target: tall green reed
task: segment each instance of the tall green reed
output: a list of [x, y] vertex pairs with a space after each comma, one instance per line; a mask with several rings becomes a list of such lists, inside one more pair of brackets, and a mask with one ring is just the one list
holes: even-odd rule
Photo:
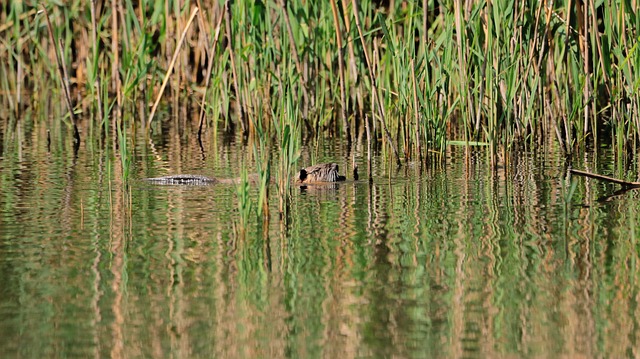
[[[267, 133], [262, 130], [262, 126], [259, 124], [253, 124], [256, 129], [257, 137], [253, 142], [252, 146], [257, 168], [257, 182], [259, 194], [257, 210], [257, 214], [268, 220], [269, 216], [269, 187], [271, 175], [271, 161], [270, 140]], [[259, 122], [262, 118], [262, 109], [259, 109], [257, 119]]]
[[74, 112], [74, 108], [71, 100], [71, 96], [69, 86], [69, 78], [65, 59], [63, 55], [64, 54], [62, 42], [56, 41], [53, 28], [49, 19], [48, 11], [43, 4], [43, 9], [49, 32], [50, 45], [54, 48], [55, 57], [57, 65], [59, 78], [62, 90], [67, 107], [73, 130], [75, 146], [76, 150], [77, 150], [80, 144], [80, 136]]
[[[217, 118], [223, 117], [227, 128], [237, 125], [246, 133], [255, 133], [257, 108], [262, 107], [267, 115], [258, 127], [271, 136], [282, 136], [281, 116], [292, 101], [300, 113], [289, 125], [294, 136], [319, 137], [363, 131], [365, 117], [375, 119], [370, 129], [374, 140], [384, 142], [383, 151], [399, 149], [397, 159], [427, 159], [432, 152], [441, 156], [454, 140], [468, 143], [489, 142], [494, 164], [500, 153], [522, 145], [532, 147], [556, 141], [568, 156], [588, 143], [601, 140], [619, 142], [621, 151], [628, 151], [628, 143], [636, 143], [640, 130], [637, 68], [640, 64], [637, 42], [637, 11], [626, 2], [609, 0], [584, 4], [566, 0], [540, 5], [538, 1], [450, 2], [392, 2], [382, 7], [371, 1], [337, 3], [327, 2], [275, 1], [255, 2], [244, 0], [223, 4], [199, 0], [201, 26], [186, 33], [185, 44], [170, 76], [172, 92], [163, 96], [175, 107], [189, 107], [194, 94], [204, 90], [203, 107], [208, 110], [206, 120], [218, 125]], [[98, 114], [113, 116], [124, 110], [124, 122], [144, 122], [151, 98], [160, 97], [162, 78], [171, 67], [171, 56], [178, 47], [177, 37], [186, 29], [193, 3], [150, 1], [102, 4], [89, 0], [76, 0], [62, 4], [47, 0], [44, 5], [51, 10], [53, 35], [64, 40], [63, 62], [70, 64], [71, 97], [77, 107], [90, 103]], [[37, 16], [22, 17], [39, 10], [28, 3], [13, 2], [1, 17], [0, 32], [8, 34], [0, 48], [0, 71], [5, 75], [0, 85], [11, 97], [2, 97], [5, 104], [27, 103], [17, 88], [42, 89], [51, 88], [52, 78], [37, 76], [38, 71], [54, 73], [56, 65], [47, 59], [48, 40]], [[215, 20], [225, 13], [225, 45], [208, 50]], [[135, 103], [143, 103], [141, 116], [132, 116]], [[79, 120], [86, 126], [86, 121], [103, 121], [100, 115]], [[206, 63], [216, 63], [211, 72], [205, 71]], [[101, 99], [109, 99], [101, 112]]]
[[131, 138], [127, 133], [127, 124], [121, 122], [116, 125], [117, 137], [118, 138], [117, 145], [117, 149], [114, 149], [114, 152], [117, 156], [120, 162], [120, 171], [122, 183], [126, 188], [128, 186], [133, 160], [133, 154], [129, 145]]
[[[279, 209], [281, 216], [285, 215], [288, 211], [290, 198], [290, 192], [291, 178], [293, 174], [294, 166], [300, 156], [300, 132], [299, 107], [295, 105], [290, 96], [282, 99], [283, 103], [280, 112], [274, 115], [277, 121], [274, 127], [277, 135], [279, 147], [278, 168], [276, 175], [276, 184], [278, 189]], [[289, 86], [293, 79], [289, 76]], [[299, 97], [303, 96], [299, 92]]]
[[250, 215], [253, 209], [253, 205], [250, 196], [250, 188], [247, 170], [246, 170], [245, 166], [242, 166], [240, 178], [237, 188], [238, 207], [239, 217], [238, 230], [241, 235], [245, 235], [249, 221]]

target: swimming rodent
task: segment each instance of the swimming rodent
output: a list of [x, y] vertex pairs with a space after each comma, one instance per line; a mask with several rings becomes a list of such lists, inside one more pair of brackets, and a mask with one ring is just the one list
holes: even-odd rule
[[[341, 182], [346, 180], [345, 176], [339, 174], [339, 166], [335, 163], [324, 163], [303, 168], [294, 176], [293, 181], [297, 184], [311, 184]], [[241, 182], [241, 178], [222, 179], [200, 175], [184, 174], [180, 174], [144, 179], [147, 181], [155, 184], [170, 185], [207, 185], [220, 183], [225, 184], [237, 184]], [[251, 183], [256, 183], [260, 180], [258, 174], [251, 174], [247, 177], [247, 181]], [[357, 167], [354, 167], [353, 176], [353, 180], [358, 180]]]

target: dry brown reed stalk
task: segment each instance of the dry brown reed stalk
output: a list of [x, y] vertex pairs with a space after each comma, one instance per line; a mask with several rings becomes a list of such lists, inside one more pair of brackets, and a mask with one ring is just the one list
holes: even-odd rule
[[[200, 32], [204, 37], [206, 45], [207, 44], [209, 44], [209, 38], [204, 21], [205, 11], [203, 6], [202, 5], [200, 0], [197, 0], [196, 3], [197, 7], [202, 10], [200, 10], [200, 16], [198, 16], [198, 23], [200, 31]], [[210, 51], [208, 47], [204, 47], [208, 57], [209, 55], [210, 57]]]
[[331, 0], [331, 6], [335, 28], [338, 51], [339, 73], [340, 86], [341, 104], [341, 115], [346, 134], [347, 134], [347, 141], [349, 145], [351, 142], [351, 132], [349, 123], [347, 119], [346, 110], [347, 105], [346, 100], [345, 78], [344, 59], [344, 53], [342, 40], [341, 29], [336, 2], [335, 0]]
[[[21, 96], [22, 90], [22, 85], [24, 80], [23, 71], [23, 64], [22, 53], [20, 50], [17, 54], [17, 64], [16, 87], [16, 103], [14, 108], [16, 117], [19, 118], [20, 116], [21, 104], [22, 100]], [[22, 48], [22, 41], [20, 38], [18, 41], [18, 49]]]
[[59, 51], [63, 48], [58, 49], [53, 33], [53, 29], [49, 17], [48, 12], [44, 4], [40, 4], [43, 8], [49, 32], [49, 37], [55, 53], [58, 71], [64, 95], [66, 102], [73, 127], [74, 134], [74, 146], [77, 151], [80, 143], [80, 138], [70, 96], [70, 92], [68, 86], [69, 81], [66, 75], [66, 66], [62, 60]]
[[583, 135], [587, 135], [589, 131], [589, 121], [591, 110], [590, 112], [591, 83], [588, 76], [591, 72], [591, 61], [589, 39], [590, 33], [588, 15], [588, 6], [578, 1], [576, 5], [578, 25], [582, 33], [579, 42], [581, 44], [581, 48], [583, 64], [583, 70], [586, 75], [585, 81], [583, 85], [583, 104], [584, 114]]
[[429, 42], [428, 36], [429, 24], [429, 16], [428, 7], [429, 1], [427, 0], [423, 0], [422, 4], [423, 16], [423, 38], [422, 45], [424, 46], [422, 50], [426, 53], [426, 49], [427, 45]]
[[152, 109], [149, 119], [147, 123], [147, 130], [149, 129], [162, 96], [178, 56], [180, 49], [192, 22], [198, 12], [198, 7], [194, 7], [192, 11], [189, 19], [183, 31], [176, 47], [170, 63], [166, 73], [165, 74], [163, 81], [155, 102]]
[[225, 4], [225, 26], [227, 38], [227, 49], [228, 49], [230, 58], [232, 71], [234, 87], [234, 91], [238, 104], [238, 108], [240, 120], [241, 127], [244, 134], [248, 132], [247, 128], [248, 126], [244, 111], [244, 103], [241, 96], [238, 86], [238, 76], [237, 74], [235, 57], [233, 49], [233, 40], [231, 26], [231, 20], [230, 5], [228, 1]]
[[[208, 52], [208, 58], [207, 71], [205, 81], [205, 85], [202, 99], [200, 107], [199, 124], [198, 135], [198, 139], [201, 140], [202, 131], [204, 120], [204, 114], [206, 95], [209, 87], [212, 69], [214, 61], [213, 56], [218, 42], [221, 25], [224, 18], [224, 9], [220, 14], [220, 16], [217, 23], [213, 42], [209, 51]], [[203, 22], [201, 25], [202, 29], [200, 30], [206, 33]], [[228, 0], [226, 0], [224, 6], [226, 8], [228, 4]]]
[[[349, 65], [350, 83], [354, 84], [358, 83], [358, 73], [356, 61], [356, 57], [354, 47], [354, 42], [348, 37], [351, 32], [351, 23], [350, 18], [348, 15], [348, 1], [341, 1], [343, 13], [343, 19], [345, 27], [345, 33], [347, 37], [346, 41], [349, 57]], [[356, 89], [355, 93], [356, 103], [361, 114], [362, 114], [363, 110], [362, 92]]]
[[[18, 16], [18, 21], [20, 22], [28, 18], [32, 17], [38, 13], [38, 12], [35, 8], [27, 12], [23, 13]], [[14, 26], [14, 20], [10, 20], [5, 23], [1, 25], [0, 26], [0, 33], [4, 32], [5, 31]]]
[[359, 18], [359, 10], [356, 0], [352, 0], [352, 4], [356, 25], [365, 57], [375, 102], [376, 102], [381, 124], [383, 128], [387, 141], [391, 147], [396, 160], [397, 165], [401, 165], [399, 154], [387, 128], [386, 123], [385, 115], [382, 103], [380, 99], [371, 61], [366, 45]]
[[[611, 88], [610, 79], [608, 73], [605, 68], [605, 61], [598, 61], [600, 65], [602, 73], [603, 79], [603, 83], [609, 94], [611, 93]], [[603, 47], [601, 38], [602, 34], [600, 31], [594, 31], [593, 34], [596, 40], [596, 46], [600, 60], [605, 58], [602, 51]], [[591, 9], [592, 21], [592, 29], [598, 29], [598, 21], [597, 11], [594, 6], [595, 6], [593, 1], [589, 1], [589, 5]]]
[[[67, 68], [66, 63], [65, 61], [61, 61], [62, 68], [63, 74], [64, 87], [66, 88], [67, 94], [69, 94], [69, 98], [70, 98], [69, 81], [69, 77]], [[64, 52], [64, 48], [62, 39], [58, 39], [58, 48], [59, 54], [63, 54]]]

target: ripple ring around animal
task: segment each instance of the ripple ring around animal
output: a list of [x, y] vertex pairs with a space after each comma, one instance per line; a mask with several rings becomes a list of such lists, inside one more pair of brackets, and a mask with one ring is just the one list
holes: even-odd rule
[[[302, 168], [294, 177], [293, 182], [301, 185], [327, 183], [341, 182], [346, 180], [345, 176], [339, 174], [339, 166], [335, 163], [324, 163]], [[222, 179], [201, 175], [185, 174], [181, 174], [150, 178], [146, 178], [145, 181], [155, 184], [162, 185], [210, 185], [219, 183], [228, 184], [238, 184], [241, 180], [240, 178]], [[250, 183], [257, 183], [259, 179], [258, 174], [250, 174], [247, 179]], [[357, 166], [353, 169], [353, 180], [358, 180]]]

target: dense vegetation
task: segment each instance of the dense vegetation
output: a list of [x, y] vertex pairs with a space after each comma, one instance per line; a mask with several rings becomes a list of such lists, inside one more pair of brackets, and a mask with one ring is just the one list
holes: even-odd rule
[[[554, 145], [569, 156], [578, 146], [604, 140], [613, 143], [622, 151], [640, 135], [638, 84], [638, 15], [632, 1], [457, 1], [244, 1], [104, 1], [72, 0], [64, 2], [11, 1], [0, 5], [0, 72], [1, 106], [12, 109], [2, 116], [16, 118], [27, 110], [44, 116], [52, 107], [61, 115], [66, 114], [61, 77], [68, 77], [70, 101], [75, 110], [83, 137], [102, 132], [123, 134], [119, 128], [152, 128], [172, 116], [183, 114], [200, 129], [196, 135], [236, 129], [253, 138], [279, 147], [293, 158], [301, 139], [334, 135], [346, 136], [350, 141], [369, 135], [392, 158], [399, 160], [422, 160], [443, 154], [447, 144], [489, 144], [494, 159], [517, 144], [525, 146]], [[44, 9], [48, 10], [52, 25], [48, 28]], [[59, 94], [50, 98], [52, 90]]]

